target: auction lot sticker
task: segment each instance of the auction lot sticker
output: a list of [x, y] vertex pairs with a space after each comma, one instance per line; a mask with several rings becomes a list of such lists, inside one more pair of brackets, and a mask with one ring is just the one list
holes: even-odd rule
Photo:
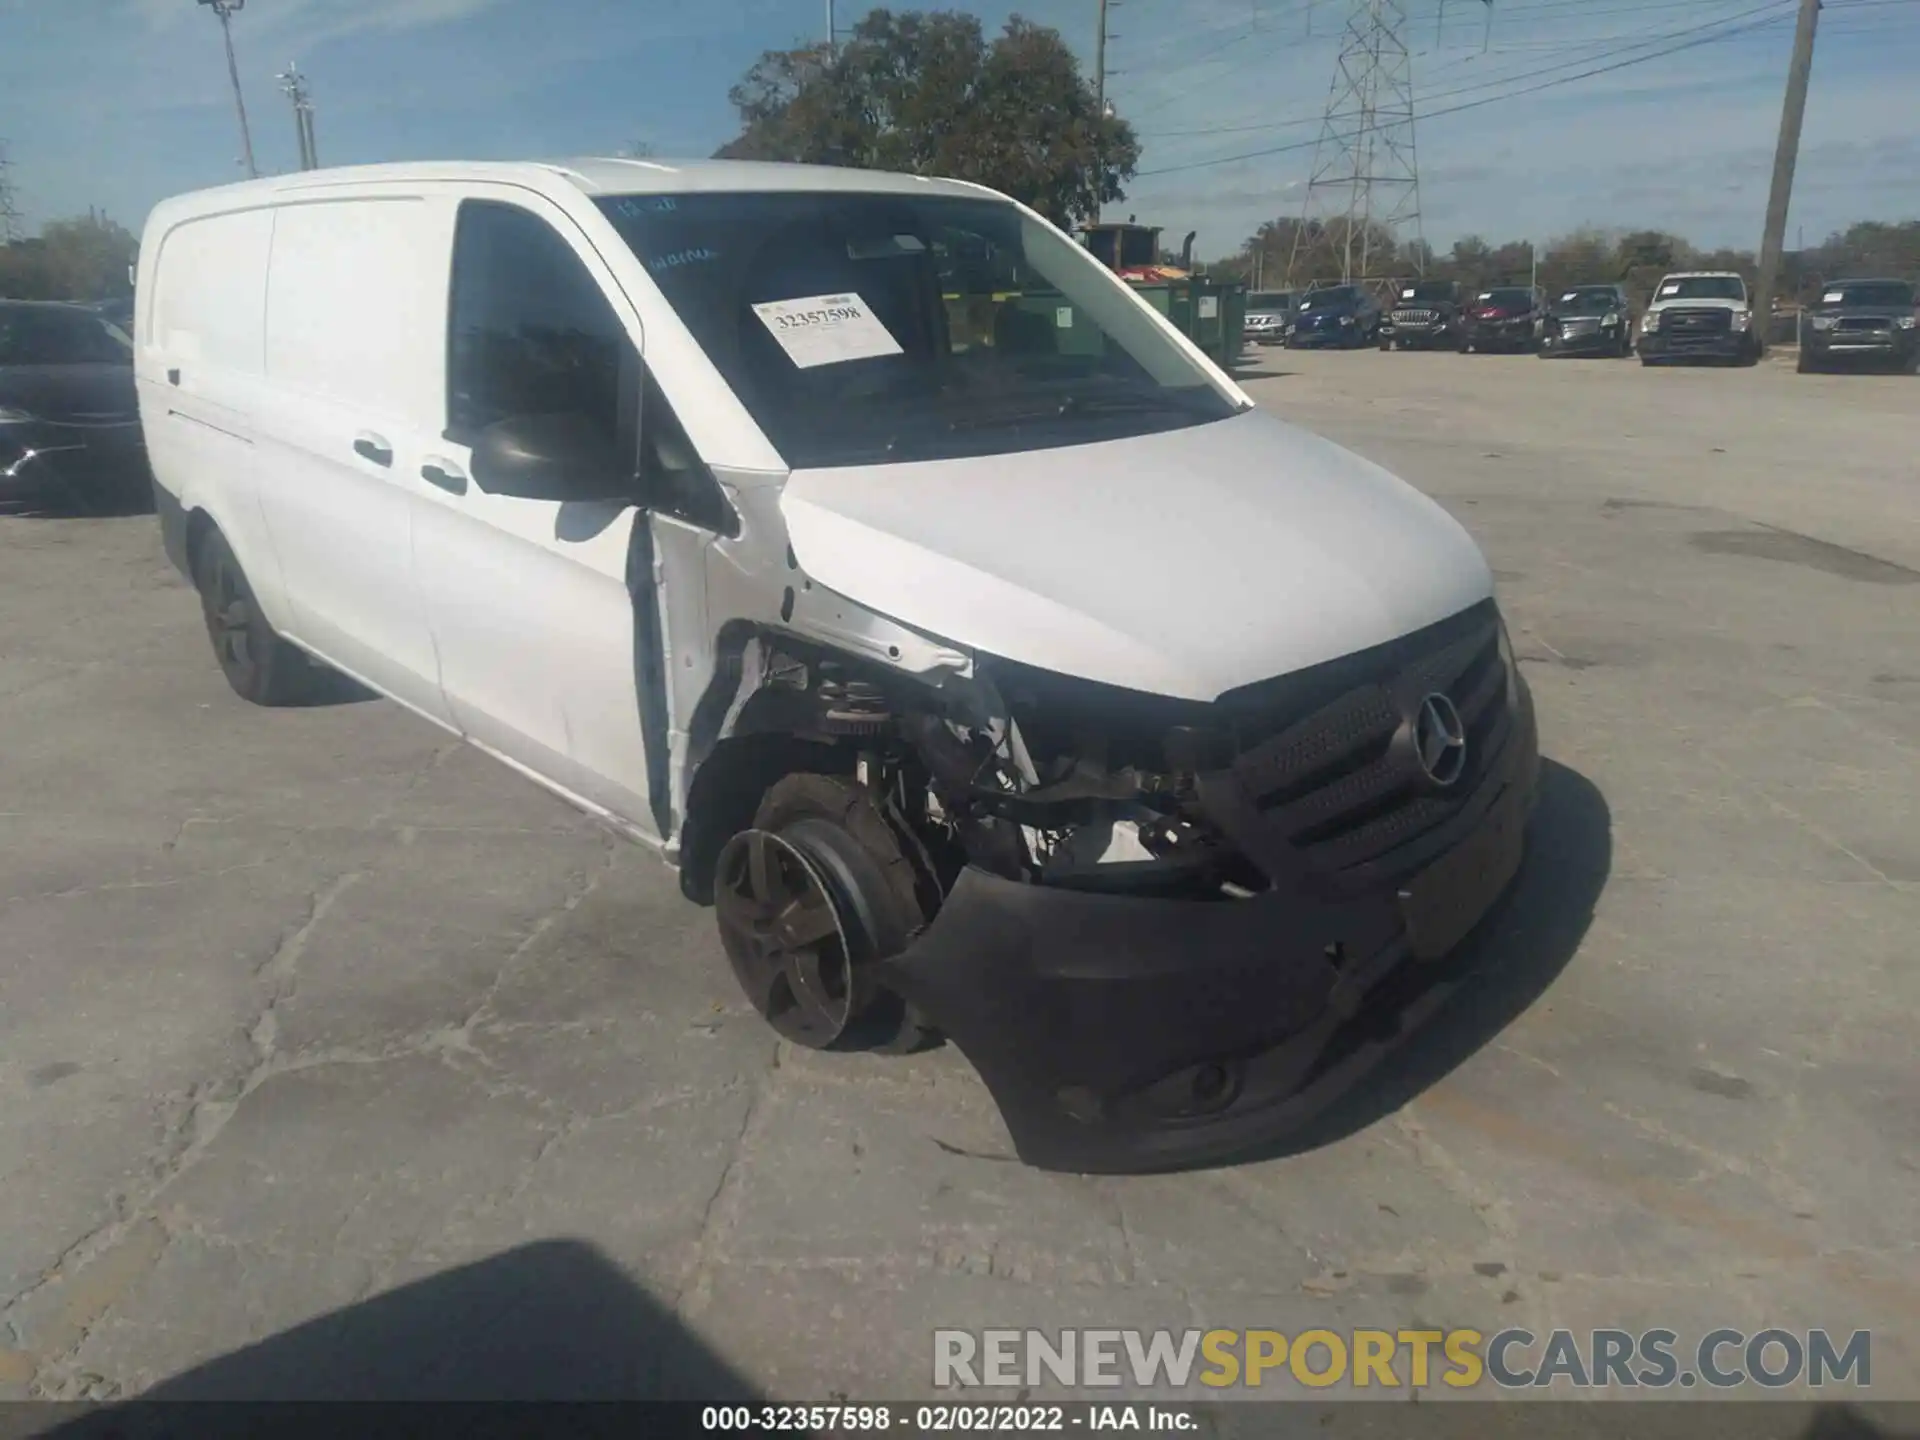
[[756, 304], [752, 308], [798, 369], [805, 369], [862, 359], [902, 354], [902, 348], [858, 294], [836, 294], [792, 299]]

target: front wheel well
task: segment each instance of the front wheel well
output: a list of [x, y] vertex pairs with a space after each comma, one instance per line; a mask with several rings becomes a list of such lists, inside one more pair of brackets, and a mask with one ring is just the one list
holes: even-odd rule
[[851, 775], [857, 759], [851, 748], [778, 733], [736, 735], [718, 743], [695, 773], [688, 797], [678, 860], [682, 894], [699, 905], [712, 904], [716, 862], [727, 841], [739, 831], [750, 828], [765, 793], [787, 775], [799, 773]]
[[219, 529], [210, 515], [205, 509], [195, 508], [190, 512], [185, 532], [185, 558], [190, 576], [197, 576], [200, 553], [207, 536]]

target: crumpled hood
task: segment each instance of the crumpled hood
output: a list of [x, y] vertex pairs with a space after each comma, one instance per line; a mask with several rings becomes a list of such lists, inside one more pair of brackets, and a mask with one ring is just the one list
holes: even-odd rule
[[1398, 638], [1477, 603], [1493, 592], [1491, 574], [1475, 543], [1445, 511], [1377, 465], [1261, 411], [1151, 436], [969, 459], [794, 472], [780, 499], [795, 559], [811, 581], [944, 640], [1048, 670], [1164, 696], [1200, 700]]

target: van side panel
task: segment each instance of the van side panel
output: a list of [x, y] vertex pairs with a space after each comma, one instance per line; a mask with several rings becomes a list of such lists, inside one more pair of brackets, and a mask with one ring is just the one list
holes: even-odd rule
[[142, 423], [156, 482], [185, 512], [205, 511], [226, 536], [271, 623], [279, 625], [287, 613], [277, 560], [257, 499], [257, 411], [264, 384], [264, 319], [267, 267], [273, 227], [273, 211], [262, 208], [192, 218], [163, 229], [155, 246], [151, 235], [142, 252], [156, 252], [145, 276], [153, 293], [140, 296], [141, 327], [135, 357]]
[[284, 574], [291, 611], [285, 632], [315, 653], [445, 724], [438, 663], [412, 564], [412, 520], [425, 449], [438, 435], [445, 359], [444, 320], [451, 250], [452, 208], [446, 201], [402, 194], [285, 201], [276, 209], [266, 299], [264, 358], [268, 384], [259, 416], [262, 503]]

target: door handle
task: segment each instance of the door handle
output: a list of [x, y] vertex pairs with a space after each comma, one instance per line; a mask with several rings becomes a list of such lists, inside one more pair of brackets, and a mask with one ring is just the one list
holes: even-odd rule
[[169, 368], [166, 373], [166, 377], [169, 384], [177, 387], [181, 382], [181, 371], [177, 368]]
[[430, 461], [422, 466], [421, 477], [438, 488], [454, 494], [465, 494], [468, 487], [467, 477], [448, 463]]
[[358, 436], [353, 443], [355, 453], [374, 464], [384, 467], [390, 466], [393, 459], [392, 446], [382, 437], [370, 433]]

